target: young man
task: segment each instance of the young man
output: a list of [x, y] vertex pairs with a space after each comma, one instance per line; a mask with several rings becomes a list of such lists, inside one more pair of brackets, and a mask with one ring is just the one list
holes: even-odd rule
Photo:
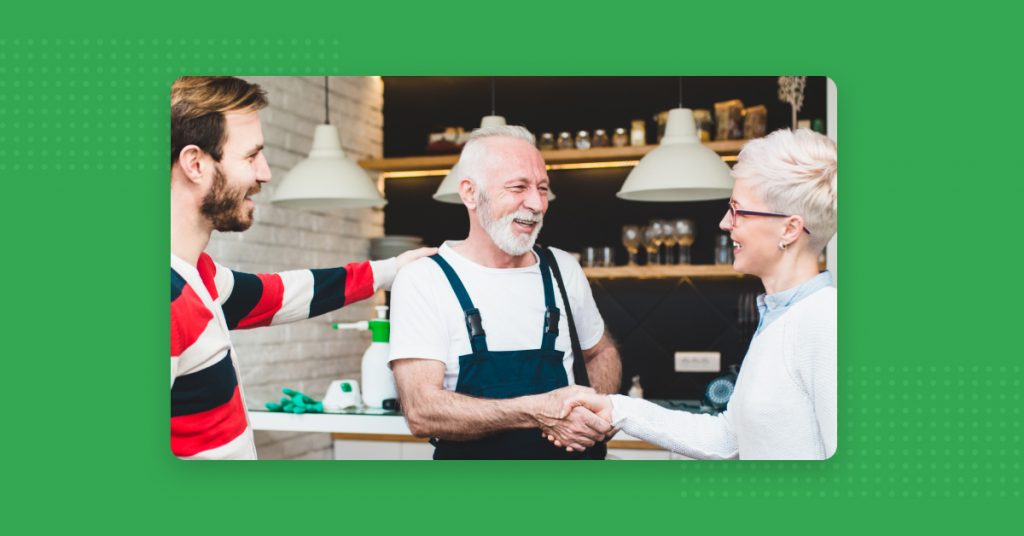
[[230, 330], [280, 324], [310, 318], [372, 296], [377, 288], [388, 288], [400, 266], [434, 251], [425, 247], [385, 261], [353, 263], [344, 267], [252, 275], [233, 271], [217, 264], [204, 252], [213, 231], [244, 231], [252, 225], [254, 208], [253, 197], [272, 176], [263, 152], [264, 141], [258, 111], [267, 105], [265, 92], [257, 85], [232, 77], [182, 77], [172, 85], [171, 96], [171, 450], [177, 457], [193, 459], [255, 459], [256, 452], [239, 382], [238, 361], [230, 339]]

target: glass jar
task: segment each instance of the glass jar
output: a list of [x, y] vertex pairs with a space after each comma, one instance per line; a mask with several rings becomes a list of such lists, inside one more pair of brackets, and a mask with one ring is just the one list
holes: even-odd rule
[[586, 130], [582, 130], [577, 133], [575, 140], [575, 148], [583, 150], [591, 148], [591, 139], [589, 134]]
[[551, 150], [555, 149], [555, 140], [553, 134], [549, 132], [545, 132], [541, 134], [538, 143], [538, 148], [541, 150]]
[[563, 150], [566, 149], [572, 149], [574, 146], [574, 141], [571, 134], [566, 131], [562, 131], [559, 135], [557, 142], [557, 149]]
[[613, 135], [612, 140], [612, 145], [615, 147], [626, 147], [629, 143], [629, 137], [624, 128], [616, 128]]
[[592, 145], [594, 147], [608, 147], [610, 143], [609, 137], [604, 129], [596, 129], [593, 136]]
[[756, 105], [744, 109], [744, 139], [750, 139], [762, 137], [766, 134], [767, 122], [767, 108], [763, 105]]
[[646, 145], [646, 125], [643, 119], [632, 121], [631, 136], [630, 138], [632, 146], [642, 146]]
[[693, 112], [698, 135], [701, 142], [707, 142], [711, 140], [713, 128], [713, 123], [711, 114], [708, 109], [695, 109]]
[[728, 234], [723, 233], [718, 235], [715, 250], [715, 265], [731, 265], [733, 261], [733, 256], [731, 244], [731, 240]]

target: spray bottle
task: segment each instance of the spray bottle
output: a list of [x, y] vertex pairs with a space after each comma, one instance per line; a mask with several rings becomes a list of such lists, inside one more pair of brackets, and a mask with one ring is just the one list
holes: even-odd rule
[[361, 367], [362, 375], [362, 400], [367, 407], [382, 408], [384, 400], [397, 398], [397, 393], [393, 373], [388, 365], [390, 325], [387, 315], [388, 306], [375, 306], [377, 318], [371, 320], [345, 324], [333, 324], [332, 328], [340, 330], [350, 330], [371, 331], [372, 343], [363, 355]]

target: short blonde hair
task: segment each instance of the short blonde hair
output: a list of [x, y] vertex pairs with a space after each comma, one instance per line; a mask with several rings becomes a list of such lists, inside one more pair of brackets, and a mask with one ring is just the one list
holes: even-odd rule
[[732, 171], [735, 180], [749, 180], [753, 188], [773, 211], [801, 216], [804, 220], [806, 228], [811, 232], [808, 244], [814, 251], [820, 251], [837, 231], [837, 146], [830, 138], [807, 129], [790, 130], [783, 129], [745, 144]]

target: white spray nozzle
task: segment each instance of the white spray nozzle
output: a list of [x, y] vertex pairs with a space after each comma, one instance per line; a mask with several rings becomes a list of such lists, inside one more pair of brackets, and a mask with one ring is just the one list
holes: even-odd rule
[[387, 319], [387, 312], [389, 307], [385, 305], [379, 305], [375, 307], [377, 315], [377, 319]]
[[364, 320], [352, 323], [338, 323], [332, 324], [332, 328], [338, 330], [362, 330], [364, 331], [369, 329], [369, 322]]

